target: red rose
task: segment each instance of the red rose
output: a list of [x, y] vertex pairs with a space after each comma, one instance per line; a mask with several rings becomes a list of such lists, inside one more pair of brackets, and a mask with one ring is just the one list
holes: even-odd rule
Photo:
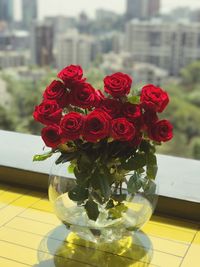
[[129, 143], [131, 147], [136, 147], [140, 145], [142, 141], [142, 134], [140, 133], [136, 133], [136, 134], [133, 139], [133, 141], [132, 139], [130, 143]]
[[53, 100], [54, 100], [58, 103], [61, 108], [66, 107], [68, 103], [68, 93], [64, 85], [61, 81], [58, 81], [54, 80], [46, 89], [43, 94], [44, 99]]
[[79, 113], [73, 112], [69, 112], [71, 113], [66, 114], [61, 121], [60, 125], [62, 133], [62, 137], [64, 141], [73, 140], [75, 140], [79, 138], [83, 128], [84, 122], [84, 116]]
[[109, 99], [107, 98], [103, 100], [100, 106], [101, 109], [107, 113], [113, 118], [115, 118], [120, 114], [121, 110], [122, 103], [121, 102], [114, 99]]
[[131, 123], [125, 118], [116, 118], [118, 119], [114, 119], [111, 124], [111, 135], [115, 140], [126, 141], [131, 141], [134, 137], [136, 132], [135, 129], [134, 125]]
[[141, 110], [139, 105], [133, 104], [126, 102], [128, 103], [124, 103], [122, 109], [123, 115], [128, 119], [134, 122], [141, 118]]
[[44, 142], [45, 142], [46, 146], [53, 148], [55, 148], [61, 143], [60, 132], [60, 128], [56, 125], [50, 125], [42, 129], [41, 135]]
[[147, 85], [142, 88], [140, 99], [144, 108], [153, 110], [157, 112], [162, 112], [165, 108], [167, 105], [169, 101], [168, 94], [160, 88], [155, 86], [151, 84]]
[[83, 135], [83, 137], [86, 141], [91, 142], [97, 142], [97, 141], [106, 137], [109, 135], [110, 126], [110, 122], [111, 118], [108, 114], [103, 111], [97, 109], [97, 110], [92, 111], [89, 115], [87, 115], [84, 126]]
[[158, 121], [158, 117], [155, 111], [151, 110], [146, 110], [143, 115], [143, 129], [146, 130], [150, 127], [157, 121]]
[[62, 108], [61, 110], [58, 104], [55, 100], [44, 100], [40, 105], [35, 107], [35, 110], [33, 114], [34, 119], [46, 125], [56, 124], [60, 122], [62, 115]]
[[90, 108], [95, 106], [97, 99], [97, 97], [95, 89], [88, 83], [83, 83], [76, 86], [75, 86], [73, 90], [70, 93], [70, 100], [72, 105], [77, 106], [81, 108]]
[[60, 78], [67, 86], [71, 86], [71, 84], [81, 81], [83, 75], [83, 71], [81, 67], [82, 66], [76, 65], [70, 65], [61, 70], [58, 74], [58, 78]]
[[148, 132], [150, 139], [151, 139], [158, 142], [165, 142], [171, 140], [173, 136], [173, 127], [169, 121], [165, 120], [161, 120], [156, 122], [155, 122], [148, 131]]
[[102, 102], [105, 98], [104, 94], [100, 91], [102, 90], [96, 90], [95, 93], [95, 101], [94, 105], [95, 107], [99, 107], [100, 106]]
[[115, 98], [119, 98], [129, 94], [132, 83], [132, 80], [129, 75], [119, 72], [114, 74], [113, 74], [104, 78], [104, 90], [113, 97]]

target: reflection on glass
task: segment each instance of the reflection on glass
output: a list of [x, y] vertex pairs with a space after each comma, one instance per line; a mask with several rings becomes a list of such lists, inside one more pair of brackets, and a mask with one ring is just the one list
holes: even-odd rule
[[58, 240], [58, 236], [56, 240], [56, 233], [61, 234], [59, 227], [42, 240], [39, 246], [38, 251], [38, 258], [39, 264], [34, 266], [43, 267], [47, 266], [50, 267], [63, 267], [67, 266], [72, 267], [83, 266], [116, 267], [120, 266], [127, 267], [139, 267], [148, 266], [150, 263], [153, 255], [153, 251], [152, 244], [149, 238], [143, 232], [139, 231], [134, 234], [134, 235], [126, 237], [118, 241], [111, 243], [100, 243], [96, 244], [82, 239], [79, 236], [72, 232], [68, 233], [67, 237], [62, 240]]

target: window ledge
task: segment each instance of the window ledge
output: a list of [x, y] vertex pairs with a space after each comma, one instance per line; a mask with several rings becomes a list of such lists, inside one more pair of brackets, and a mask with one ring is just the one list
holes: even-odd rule
[[[199, 175], [200, 167], [200, 161], [161, 155], [157, 155], [159, 168], [157, 176], [159, 187], [159, 201], [157, 210], [160, 212], [169, 212], [173, 215], [177, 215], [177, 211], [182, 216], [187, 217], [188, 212], [191, 216], [193, 212], [192, 219], [200, 219], [200, 215], [196, 210], [200, 208], [200, 193], [199, 195], [200, 183]], [[33, 155], [43, 153], [42, 149], [44, 145], [42, 139], [38, 136], [5, 131], [0, 131], [0, 144], [1, 148], [0, 155], [0, 181], [38, 187], [38, 188], [47, 189], [48, 183], [48, 175], [50, 172], [51, 167], [55, 159], [55, 156], [43, 162], [32, 162]], [[73, 178], [73, 175], [68, 173], [66, 177]]]

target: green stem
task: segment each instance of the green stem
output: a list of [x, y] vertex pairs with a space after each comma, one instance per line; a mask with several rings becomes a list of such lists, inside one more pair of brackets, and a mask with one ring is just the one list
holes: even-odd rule
[[120, 182], [120, 188], [119, 186], [120, 191], [120, 195], [122, 195], [122, 182]]
[[114, 191], [115, 195], [117, 193], [118, 185], [120, 184], [116, 183], [115, 182], [115, 187]]

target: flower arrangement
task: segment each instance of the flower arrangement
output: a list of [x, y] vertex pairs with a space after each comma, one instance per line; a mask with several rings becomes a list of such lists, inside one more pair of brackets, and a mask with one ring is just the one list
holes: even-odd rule
[[157, 164], [155, 152], [155, 146], [168, 141], [173, 138], [173, 128], [169, 121], [158, 118], [158, 114], [163, 112], [169, 101], [168, 94], [162, 89], [151, 84], [145, 85], [139, 92], [131, 92], [132, 78], [128, 75], [120, 72], [104, 77], [104, 92], [95, 89], [83, 77], [82, 67], [75, 65], [69, 65], [58, 73], [58, 79], [53, 81], [44, 91], [42, 103], [35, 107], [33, 115], [35, 120], [45, 125], [41, 132], [41, 136], [46, 146], [52, 148], [48, 153], [34, 156], [34, 161], [39, 161], [47, 159], [55, 153], [60, 153], [55, 164], [70, 162], [68, 170], [74, 173], [76, 180], [76, 185], [68, 194], [69, 198], [85, 208], [89, 219], [96, 221], [99, 214], [98, 202], [111, 210], [116, 207], [123, 207], [123, 202], [126, 197], [123, 192], [123, 185], [127, 186], [128, 193], [133, 196], [141, 189], [146, 190], [150, 185], [149, 181], [155, 179], [157, 171]]

